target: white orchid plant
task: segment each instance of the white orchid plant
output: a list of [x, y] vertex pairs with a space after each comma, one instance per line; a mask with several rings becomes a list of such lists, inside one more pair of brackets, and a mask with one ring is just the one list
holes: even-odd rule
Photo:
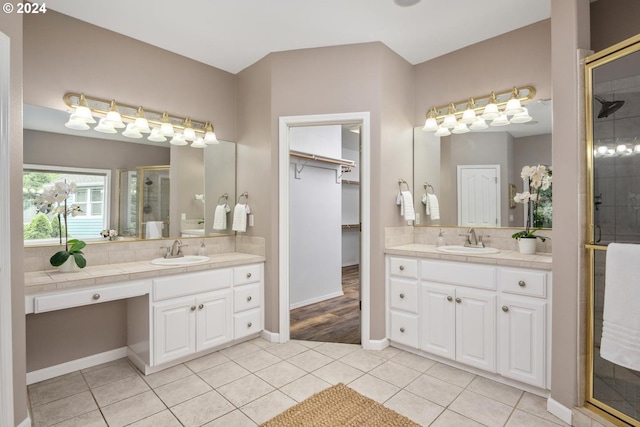
[[[552, 183], [552, 173], [551, 169], [544, 165], [540, 165], [534, 166], [524, 166], [521, 172], [521, 177], [523, 180], [528, 179], [528, 183], [529, 191], [525, 191], [521, 193], [516, 193], [514, 200], [517, 203], [527, 204], [529, 214], [535, 213], [537, 205], [540, 201], [540, 193], [550, 188]], [[528, 218], [524, 230], [512, 234], [512, 238], [516, 239], [525, 238], [538, 238], [545, 242], [546, 238], [543, 236], [534, 235], [541, 228], [531, 228], [532, 221]]]
[[75, 263], [79, 268], [83, 268], [87, 265], [82, 250], [86, 245], [86, 243], [77, 239], [68, 240], [68, 216], [76, 217], [83, 210], [76, 204], [68, 205], [68, 199], [71, 194], [77, 192], [77, 187], [75, 183], [68, 183], [65, 181], [59, 181], [50, 186], [44, 188], [41, 194], [39, 194], [35, 201], [38, 211], [45, 214], [57, 214], [60, 240], [62, 246], [62, 219], [64, 223], [65, 249], [54, 254], [50, 259], [50, 263], [54, 266], [58, 267], [65, 263], [69, 257], [73, 257]]

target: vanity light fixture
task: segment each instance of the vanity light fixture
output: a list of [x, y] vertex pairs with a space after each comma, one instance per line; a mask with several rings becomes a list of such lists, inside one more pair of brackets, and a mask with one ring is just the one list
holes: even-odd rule
[[146, 136], [148, 140], [156, 142], [165, 142], [170, 138], [169, 143], [175, 145], [189, 145], [188, 142], [195, 142], [191, 146], [203, 149], [206, 145], [219, 143], [211, 121], [201, 121], [190, 118], [171, 115], [166, 112], [147, 110], [141, 106], [134, 106], [106, 99], [90, 96], [86, 96], [82, 93], [68, 93], [63, 96], [63, 100], [70, 110], [70, 119], [64, 126], [76, 130], [87, 130], [91, 128], [88, 124], [96, 124], [96, 118], [100, 119], [94, 130], [105, 133], [117, 133], [117, 129], [124, 129], [122, 135], [136, 139], [140, 139]]
[[485, 129], [489, 126], [505, 126], [511, 123], [525, 123], [532, 120], [523, 104], [533, 99], [537, 91], [533, 86], [514, 87], [512, 89], [498, 92], [493, 91], [486, 95], [469, 98], [465, 101], [452, 102], [447, 105], [432, 108], [428, 111], [423, 131], [435, 131], [435, 136], [447, 136], [453, 133], [464, 133], [470, 131]]

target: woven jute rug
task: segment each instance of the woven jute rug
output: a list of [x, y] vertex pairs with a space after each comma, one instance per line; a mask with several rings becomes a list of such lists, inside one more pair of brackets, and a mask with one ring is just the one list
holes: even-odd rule
[[341, 383], [340, 383], [314, 395], [290, 408], [261, 425], [261, 427], [314, 427], [318, 426], [335, 427], [347, 426], [352, 427], [393, 427], [418, 426], [420, 425], [373, 400], [360, 394]]

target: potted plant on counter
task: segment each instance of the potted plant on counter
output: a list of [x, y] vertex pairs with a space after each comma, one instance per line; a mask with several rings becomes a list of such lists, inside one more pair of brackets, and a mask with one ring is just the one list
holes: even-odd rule
[[546, 237], [534, 234], [541, 228], [532, 228], [532, 217], [540, 200], [540, 192], [550, 188], [552, 181], [552, 173], [550, 169], [544, 165], [539, 165], [535, 166], [524, 166], [521, 172], [521, 179], [528, 181], [528, 190], [521, 193], [516, 193], [514, 200], [517, 203], [527, 204], [527, 209], [525, 215], [525, 230], [519, 231], [511, 236], [518, 241], [519, 252], [525, 254], [534, 254], [536, 251], [536, 241], [539, 239], [544, 242]]
[[68, 205], [68, 199], [70, 195], [77, 192], [77, 188], [75, 183], [68, 184], [66, 181], [59, 181], [48, 187], [44, 188], [43, 192], [37, 197], [36, 202], [37, 208], [39, 212], [46, 214], [52, 213], [57, 216], [59, 229], [60, 245], [62, 245], [62, 237], [64, 233], [65, 244], [65, 248], [55, 253], [50, 259], [51, 266], [58, 267], [60, 271], [67, 272], [73, 271], [86, 267], [86, 261], [82, 250], [87, 244], [79, 239], [68, 239], [68, 215], [74, 217], [82, 211], [77, 204]]

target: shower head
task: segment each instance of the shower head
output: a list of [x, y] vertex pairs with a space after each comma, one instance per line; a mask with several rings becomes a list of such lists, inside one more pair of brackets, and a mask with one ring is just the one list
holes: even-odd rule
[[601, 103], [601, 108], [596, 118], [605, 118], [614, 113], [624, 105], [625, 101], [623, 100], [612, 101], [608, 101], [596, 95], [595, 98], [597, 101]]

